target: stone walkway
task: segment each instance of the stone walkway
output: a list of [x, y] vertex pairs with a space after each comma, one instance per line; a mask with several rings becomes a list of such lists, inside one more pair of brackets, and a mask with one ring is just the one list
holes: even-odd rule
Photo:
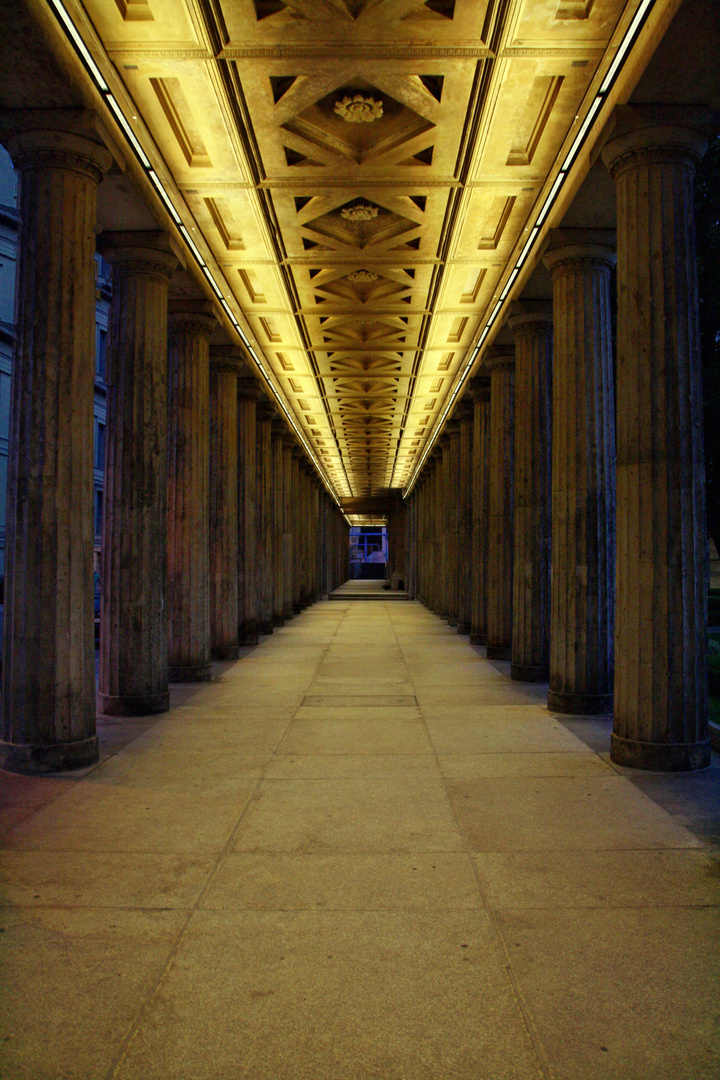
[[720, 1077], [718, 866], [711, 849], [542, 707], [544, 688], [511, 684], [506, 665], [493, 664], [417, 603], [333, 603], [319, 603], [232, 665], [219, 666], [217, 683], [175, 691], [173, 710], [163, 718], [104, 728], [107, 758], [80, 778], [31, 779], [6, 775], [0, 947], [5, 986], [0, 1004], [0, 1075], [11, 1080], [709, 1080]]

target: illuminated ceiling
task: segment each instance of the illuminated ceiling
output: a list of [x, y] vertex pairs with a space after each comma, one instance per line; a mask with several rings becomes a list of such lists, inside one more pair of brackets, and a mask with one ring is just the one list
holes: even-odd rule
[[249, 0], [69, 0], [64, 4], [93, 56], [225, 297], [225, 306], [249, 341], [338, 497], [376, 495], [408, 485], [500, 295], [510, 297], [508, 278], [572, 143], [597, 97], [619, 44], [639, 6], [637, 0]]

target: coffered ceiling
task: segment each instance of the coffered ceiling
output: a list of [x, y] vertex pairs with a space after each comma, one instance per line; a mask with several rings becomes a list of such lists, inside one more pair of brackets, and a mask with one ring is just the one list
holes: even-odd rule
[[150, 135], [194, 217], [196, 235], [220, 267], [267, 363], [339, 497], [379, 494], [407, 483], [516, 246], [618, 27], [636, 8], [637, 0], [282, 0], [87, 0], [74, 8], [98, 36], [128, 93], [139, 137]]

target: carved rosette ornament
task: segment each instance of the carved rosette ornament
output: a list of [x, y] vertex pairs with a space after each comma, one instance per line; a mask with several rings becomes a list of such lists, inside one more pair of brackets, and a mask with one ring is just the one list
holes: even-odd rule
[[362, 269], [355, 271], [348, 275], [349, 280], [355, 283], [362, 284], [371, 283], [378, 280], [378, 274]]
[[345, 219], [354, 222], [364, 222], [372, 220], [378, 216], [378, 208], [369, 204], [357, 204], [351, 207], [345, 207], [341, 209], [341, 216]]
[[334, 112], [347, 123], [370, 123], [383, 116], [383, 102], [372, 98], [367, 98], [359, 93], [352, 96], [345, 96], [342, 100], [335, 103]]

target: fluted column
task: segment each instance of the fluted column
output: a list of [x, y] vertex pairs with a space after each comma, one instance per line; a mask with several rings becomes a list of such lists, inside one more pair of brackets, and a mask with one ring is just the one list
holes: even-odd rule
[[212, 657], [217, 660], [234, 660], [239, 656], [238, 629], [239, 625], [238, 606], [238, 409], [237, 377], [246, 370], [240, 348], [230, 345], [218, 345], [210, 347], [210, 480], [209, 595]]
[[209, 406], [209, 339], [217, 322], [210, 301], [170, 300], [168, 354], [169, 389], [168, 490], [168, 625], [170, 681], [192, 682], [209, 680], [211, 675], [209, 586], [209, 453], [210, 431]]
[[457, 493], [458, 511], [457, 552], [457, 588], [458, 634], [469, 635], [471, 627], [472, 527], [472, 458], [473, 406], [470, 398], [464, 398], [456, 408], [455, 417], [459, 422], [460, 428], [458, 447], [458, 482]]
[[458, 626], [458, 542], [459, 520], [459, 470], [460, 424], [456, 418], [446, 424], [446, 432], [447, 440], [444, 445], [445, 487], [445, 588], [446, 616], [448, 624], [454, 627]]
[[283, 436], [285, 431], [285, 424], [276, 417], [272, 422], [271, 432], [272, 436], [273, 504], [273, 607], [272, 618], [274, 627], [282, 626], [285, 621], [285, 590], [284, 573], [285, 565], [283, 548], [285, 528], [285, 490]]
[[302, 500], [300, 459], [302, 458], [302, 452], [298, 446], [294, 445], [291, 451], [291, 480], [290, 484], [293, 540], [292, 547], [292, 603], [293, 613], [299, 614], [303, 607], [302, 600]]
[[549, 677], [551, 490], [552, 376], [552, 304], [544, 301], [515, 302], [509, 323], [515, 334], [515, 536], [513, 590], [513, 626], [511, 678], [522, 681], [545, 682]]
[[241, 646], [257, 645], [258, 641], [259, 603], [259, 588], [257, 558], [258, 525], [257, 442], [257, 422], [256, 409], [261, 390], [253, 377], [238, 378], [238, 600], [238, 639]]
[[93, 409], [95, 336], [94, 253], [97, 186], [111, 163], [110, 153], [90, 135], [66, 130], [87, 114], [59, 111], [43, 131], [44, 112], [35, 121], [10, 113], [0, 115], [4, 142], [20, 175], [15, 356], [12, 370], [6, 513], [6, 552], [3, 649], [2, 745], [0, 757], [6, 768], [39, 772], [85, 766], [96, 760], [93, 580]]
[[514, 391], [515, 369], [514, 350], [499, 347], [489, 350], [485, 363], [489, 370], [491, 391], [490, 408], [489, 517], [487, 579], [488, 598], [487, 611], [487, 659], [510, 660], [512, 651], [514, 520]]
[[168, 283], [177, 262], [172, 253], [168, 236], [160, 232], [103, 233], [99, 245], [104, 257], [113, 267], [113, 290], [107, 372], [107, 421], [101, 575], [100, 649], [98, 711], [107, 715], [141, 715], [165, 711], [169, 706], [168, 679], [168, 635], [166, 611], [167, 545], [167, 337]]
[[274, 539], [273, 489], [272, 423], [276, 415], [275, 410], [269, 402], [261, 400], [258, 404], [257, 415], [258, 453], [258, 542], [259, 634], [268, 635], [273, 633]]
[[294, 556], [293, 552], [294, 538], [293, 481], [293, 455], [294, 438], [287, 432], [282, 438], [283, 456], [283, 501], [284, 511], [283, 552], [284, 576], [283, 605], [285, 622], [291, 620], [294, 613], [293, 597], [294, 593]]
[[470, 643], [476, 645], [487, 645], [488, 572], [489, 512], [490, 484], [490, 378], [478, 377], [471, 381], [468, 393], [473, 401], [473, 417], [471, 486], [471, 523], [472, 531], [470, 549], [471, 579], [470, 583], [471, 601], [471, 616]]
[[613, 675], [615, 471], [614, 405], [610, 311], [610, 274], [615, 262], [614, 233], [574, 229], [552, 231], [544, 260], [553, 277], [554, 356], [553, 399], [551, 609], [549, 708], [563, 713], [594, 714], [612, 711]]
[[706, 630], [707, 624], [707, 554], [705, 514], [703, 426], [693, 194], [693, 173], [707, 145], [708, 115], [704, 109], [677, 109], [649, 106], [616, 109], [616, 126], [602, 154], [616, 184], [618, 280], [616, 608], [613, 761], [633, 767], [673, 770], [700, 768], [710, 763], [707, 716]]

